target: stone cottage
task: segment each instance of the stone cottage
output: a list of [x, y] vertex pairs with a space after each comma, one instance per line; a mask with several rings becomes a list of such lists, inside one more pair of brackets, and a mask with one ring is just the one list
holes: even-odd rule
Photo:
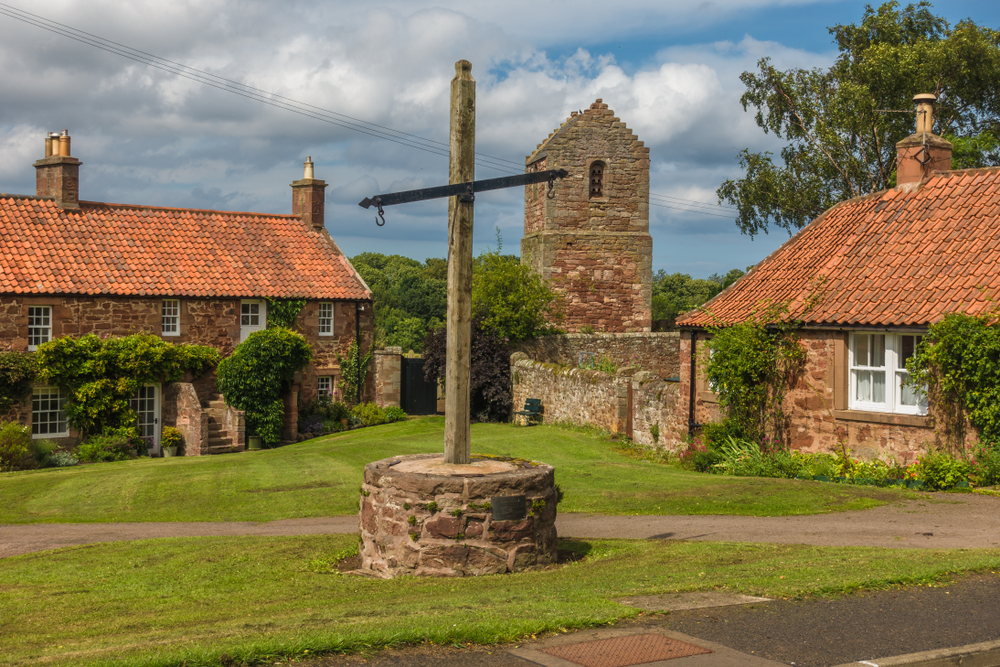
[[[313, 359], [289, 400], [287, 431], [294, 433], [297, 401], [335, 392], [339, 373], [338, 358], [353, 341], [370, 350], [372, 335], [371, 293], [324, 227], [324, 181], [314, 178], [312, 162], [307, 159], [303, 178], [292, 183], [292, 214], [286, 215], [187, 209], [82, 201], [77, 190], [81, 162], [71, 155], [68, 132], [45, 139], [45, 156], [36, 162], [37, 194], [0, 196], [0, 350], [32, 350], [49, 339], [93, 333], [104, 336], [150, 333], [169, 341], [216, 346], [224, 356], [249, 334], [266, 326], [269, 300], [302, 299], [307, 302], [296, 323], [313, 349]], [[240, 415], [225, 406], [214, 393], [214, 379], [201, 382], [144, 387], [134, 399], [142, 433], [156, 453], [162, 424], [177, 425], [185, 435], [187, 455], [244, 446]], [[13, 409], [12, 416], [32, 426], [33, 437], [75, 440], [62, 411], [63, 397], [58, 388], [37, 386], [31, 398]]]
[[935, 440], [935, 407], [906, 384], [906, 363], [929, 326], [948, 313], [985, 314], [996, 308], [1000, 282], [996, 269], [1000, 256], [1000, 168], [951, 170], [951, 144], [932, 133], [933, 95], [918, 95], [917, 132], [897, 143], [897, 187], [843, 202], [820, 215], [748, 274], [704, 306], [681, 317], [680, 376], [691, 426], [711, 420], [716, 411], [715, 396], [706, 385], [697, 363], [707, 337], [705, 326], [741, 322], [770, 304], [787, 304], [790, 314], [802, 322], [800, 337], [807, 354], [806, 369], [800, 381], [786, 398], [793, 448], [809, 451], [830, 451], [843, 441], [860, 454], [910, 460]]
[[551, 198], [546, 183], [525, 187], [524, 233], [521, 244], [521, 260], [541, 275], [564, 298], [565, 320], [560, 326], [567, 331], [628, 332], [650, 331], [651, 323], [652, 243], [649, 232], [649, 150], [600, 98], [586, 110], [574, 113], [526, 158], [526, 172], [563, 168], [571, 175], [555, 184]]

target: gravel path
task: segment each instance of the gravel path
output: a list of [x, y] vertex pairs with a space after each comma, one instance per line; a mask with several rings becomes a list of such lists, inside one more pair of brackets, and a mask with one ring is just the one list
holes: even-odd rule
[[[557, 522], [558, 533], [564, 537], [659, 539], [792, 543], [832, 546], [870, 546], [908, 548], [953, 548], [1000, 547], [1000, 498], [979, 495], [929, 494], [926, 499], [891, 504], [868, 510], [804, 516], [773, 517], [721, 516], [610, 516], [587, 514], [561, 514]], [[4, 557], [78, 544], [163, 537], [228, 535], [288, 535], [354, 533], [359, 529], [355, 515], [260, 522], [31, 524], [0, 524], [0, 557]]]

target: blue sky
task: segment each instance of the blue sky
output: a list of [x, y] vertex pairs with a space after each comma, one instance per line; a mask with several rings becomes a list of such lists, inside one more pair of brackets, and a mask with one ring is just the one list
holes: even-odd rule
[[[517, 172], [526, 154], [571, 112], [601, 96], [651, 149], [651, 228], [655, 268], [702, 276], [756, 263], [788, 237], [781, 229], [752, 240], [738, 233], [728, 211], [716, 207], [714, 191], [721, 181], [739, 175], [735, 157], [741, 149], [776, 150], [780, 145], [759, 130], [739, 105], [739, 74], [767, 55], [782, 67], [819, 67], [831, 63], [835, 50], [826, 27], [860, 20], [865, 3], [815, 0], [706, 0], [699, 2], [634, 0], [612, 3], [554, 0], [463, 1], [375, 0], [366, 3], [244, 0], [159, 1], [51, 0], [45, 3], [3, 0], [0, 11], [0, 192], [33, 193], [33, 161], [39, 157], [45, 132], [69, 128], [75, 153], [83, 162], [80, 197], [90, 200], [217, 209], [289, 212], [289, 182], [300, 177], [302, 158], [312, 155], [318, 176], [328, 181], [327, 226], [348, 256], [372, 250], [422, 258], [446, 255], [444, 201], [388, 208], [385, 228], [355, 203], [370, 194], [442, 184], [447, 179], [447, 158], [226, 93], [4, 16], [20, 9], [258, 89], [439, 142], [447, 140], [447, 91], [455, 59], [470, 59], [478, 85], [478, 151], [502, 159], [501, 169], [477, 168], [479, 179]], [[523, 218], [520, 190], [481, 194], [476, 204], [476, 251], [495, 246], [498, 232], [507, 251], [517, 251]], [[953, 22], [968, 17], [991, 28], [1000, 25], [1000, 4], [990, 0], [937, 2], [934, 11]]]

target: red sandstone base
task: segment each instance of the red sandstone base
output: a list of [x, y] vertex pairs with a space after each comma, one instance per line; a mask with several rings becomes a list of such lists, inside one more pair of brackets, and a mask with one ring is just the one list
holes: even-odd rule
[[384, 459], [366, 465], [361, 502], [361, 568], [385, 579], [401, 575], [462, 576], [513, 572], [556, 562], [556, 496], [553, 467], [542, 463], [476, 456], [469, 465], [445, 465], [440, 454], [421, 454]]

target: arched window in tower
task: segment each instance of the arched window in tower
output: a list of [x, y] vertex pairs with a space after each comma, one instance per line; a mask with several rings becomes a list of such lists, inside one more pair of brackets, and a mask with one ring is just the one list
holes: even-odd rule
[[605, 165], [603, 161], [598, 160], [591, 163], [589, 174], [589, 198], [603, 197], [603, 180]]

